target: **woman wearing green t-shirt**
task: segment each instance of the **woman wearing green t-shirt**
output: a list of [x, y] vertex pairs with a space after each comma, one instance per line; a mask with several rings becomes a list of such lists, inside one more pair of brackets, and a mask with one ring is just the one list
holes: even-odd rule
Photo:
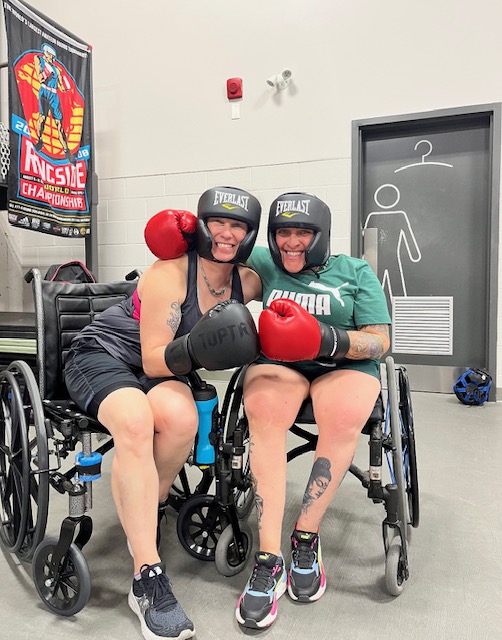
[[[237, 603], [236, 618], [242, 626], [261, 629], [270, 626], [277, 617], [277, 599], [287, 590], [293, 600], [308, 602], [320, 599], [326, 588], [326, 578], [322, 563], [319, 527], [324, 514], [352, 460], [361, 430], [371, 413], [380, 390], [379, 360], [389, 347], [389, 315], [384, 294], [377, 278], [365, 261], [343, 255], [330, 256], [331, 212], [326, 204], [316, 197], [303, 193], [287, 193], [278, 197], [271, 205], [268, 229], [269, 248], [255, 247], [247, 264], [258, 273], [262, 281], [264, 309], [259, 320], [259, 334], [263, 356], [247, 370], [244, 383], [244, 402], [251, 437], [250, 460], [256, 491], [260, 545], [252, 573]], [[285, 500], [287, 455], [286, 436], [305, 399], [310, 396], [319, 435], [314, 461], [295, 528], [291, 537], [291, 565], [286, 569], [280, 547]]]

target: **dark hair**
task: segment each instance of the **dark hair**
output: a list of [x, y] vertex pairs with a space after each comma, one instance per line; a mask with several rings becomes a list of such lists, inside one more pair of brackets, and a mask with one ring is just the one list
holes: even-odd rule
[[320, 457], [315, 460], [313, 466], [312, 470], [311, 477], [318, 475], [326, 478], [331, 482], [331, 475], [330, 470], [331, 464], [327, 458]]

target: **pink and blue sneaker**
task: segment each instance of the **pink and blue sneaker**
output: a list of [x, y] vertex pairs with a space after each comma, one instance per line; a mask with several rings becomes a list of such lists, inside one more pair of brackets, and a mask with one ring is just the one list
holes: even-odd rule
[[301, 602], [310, 602], [318, 600], [324, 593], [326, 589], [326, 577], [321, 556], [321, 547], [318, 533], [305, 532], [295, 529], [291, 537], [292, 549], [290, 569], [288, 575], [288, 593], [292, 599]]
[[285, 593], [287, 586], [287, 580], [283, 557], [262, 551], [255, 553], [255, 565], [245, 588], [238, 601], [236, 609], [236, 619], [242, 626], [255, 629], [261, 629], [271, 626], [277, 616], [277, 600]]

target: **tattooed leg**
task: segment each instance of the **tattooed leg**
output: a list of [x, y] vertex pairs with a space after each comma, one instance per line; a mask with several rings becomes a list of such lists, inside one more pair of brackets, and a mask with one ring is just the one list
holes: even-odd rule
[[309, 508], [315, 500], [319, 499], [325, 492], [331, 480], [331, 463], [326, 457], [319, 457], [314, 462], [308, 483], [304, 494], [302, 506], [302, 514], [307, 514]]

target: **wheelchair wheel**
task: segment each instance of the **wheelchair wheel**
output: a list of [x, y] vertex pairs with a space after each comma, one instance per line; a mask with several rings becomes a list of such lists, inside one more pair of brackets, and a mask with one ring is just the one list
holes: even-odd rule
[[397, 536], [391, 540], [387, 553], [385, 565], [385, 583], [387, 591], [391, 596], [399, 596], [403, 590], [405, 582], [407, 578], [407, 565], [403, 553], [403, 548], [400, 536]]
[[403, 435], [403, 458], [406, 481], [406, 490], [408, 497], [408, 503], [410, 518], [410, 523], [415, 529], [419, 524], [419, 494], [417, 464], [413, 417], [408, 376], [404, 367], [399, 367], [398, 372], [398, 376], [400, 407]]
[[177, 519], [177, 535], [184, 549], [192, 556], [202, 561], [214, 561], [217, 542], [227, 524], [226, 519], [220, 506], [216, 500], [215, 496], [205, 495], [198, 495], [187, 500], [180, 510]]
[[0, 539], [5, 547], [23, 560], [31, 561], [35, 548], [44, 537], [47, 520], [49, 493], [48, 448], [43, 408], [38, 387], [30, 367], [24, 361], [15, 361], [4, 371], [0, 373], [0, 498], [2, 510], [2, 520], [0, 524]]
[[240, 530], [242, 534], [242, 542], [243, 544], [242, 555], [240, 554], [235, 541], [232, 525], [230, 524], [225, 528], [220, 537], [216, 546], [215, 559], [216, 568], [221, 575], [228, 577], [238, 574], [244, 569], [250, 557], [253, 546], [253, 535], [249, 526], [244, 522], [240, 524]]
[[394, 360], [390, 355], [386, 360], [388, 398], [385, 421], [385, 429], [390, 435], [392, 442], [392, 451], [387, 454], [387, 459], [391, 476], [392, 483], [397, 486], [398, 496], [397, 516], [402, 526], [402, 533], [405, 538], [404, 545], [408, 540], [411, 523], [410, 498], [411, 492], [409, 488], [410, 477], [408, 472], [409, 468], [409, 448], [405, 438], [405, 432], [399, 404], [399, 399]]
[[58, 542], [58, 537], [49, 537], [40, 543], [34, 553], [32, 566], [33, 578], [37, 592], [44, 603], [53, 613], [63, 616], [70, 616], [74, 615], [83, 609], [89, 600], [91, 589], [91, 579], [87, 563], [81, 551], [75, 544], [71, 544], [66, 555], [61, 559], [61, 570], [58, 577], [50, 564], [53, 552]]
[[2, 508], [2, 516], [0, 530], [0, 538], [4, 547], [11, 552], [17, 552], [22, 544], [26, 532], [29, 477], [29, 465], [27, 435], [27, 431], [22, 404], [21, 394], [13, 373], [3, 372], [0, 376], [0, 409], [1, 413], [0, 432], [0, 496]]
[[184, 464], [171, 488], [168, 498], [168, 504], [178, 512], [188, 500], [195, 496], [207, 494], [213, 481], [213, 477], [210, 469], [201, 469], [195, 465]]

